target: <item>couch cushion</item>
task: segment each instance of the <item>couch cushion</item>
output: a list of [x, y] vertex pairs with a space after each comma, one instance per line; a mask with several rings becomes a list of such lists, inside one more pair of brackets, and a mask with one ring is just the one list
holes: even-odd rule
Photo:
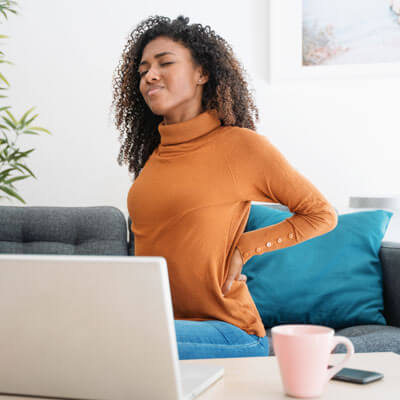
[[[352, 342], [356, 352], [394, 352], [400, 355], [400, 328], [390, 326], [374, 325], [363, 325], [359, 326], [355, 326], [335, 331], [335, 335], [348, 337]], [[340, 344], [335, 349], [334, 353], [346, 353], [345, 345]]]
[[117, 208], [110, 206], [82, 207], [60, 207], [32, 206], [28, 207], [8, 206], [0, 206], [0, 253], [36, 254], [89, 255], [128, 255], [127, 244], [127, 231], [125, 215]]
[[[339, 215], [336, 228], [325, 234], [290, 247], [254, 256], [243, 266], [242, 272], [247, 275], [248, 286], [266, 328], [281, 324], [292, 323], [305, 323], [329, 326], [338, 329], [354, 325], [375, 324], [387, 324], [383, 315], [382, 275], [379, 254], [381, 242], [393, 213], [385, 210], [372, 210]], [[264, 205], [252, 205], [245, 231], [253, 230], [275, 224], [293, 215], [291, 212], [274, 209]]]
[[[335, 331], [335, 335], [340, 336], [344, 336], [350, 339], [354, 346], [356, 353], [363, 352], [394, 352], [400, 355], [400, 328], [390, 326], [376, 325], [361, 325]], [[269, 355], [271, 356], [275, 355], [272, 340], [271, 329], [266, 329], [269, 343]], [[344, 345], [340, 344], [334, 349], [333, 353], [345, 353], [346, 349]]]

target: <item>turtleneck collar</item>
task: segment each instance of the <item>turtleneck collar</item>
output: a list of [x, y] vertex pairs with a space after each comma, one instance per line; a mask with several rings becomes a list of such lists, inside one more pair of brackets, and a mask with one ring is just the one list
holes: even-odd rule
[[221, 125], [221, 121], [219, 120], [217, 110], [207, 110], [199, 114], [193, 118], [182, 122], [165, 125], [161, 122], [158, 126], [158, 130], [161, 138], [160, 144], [163, 146], [173, 145], [191, 141], [212, 131]]

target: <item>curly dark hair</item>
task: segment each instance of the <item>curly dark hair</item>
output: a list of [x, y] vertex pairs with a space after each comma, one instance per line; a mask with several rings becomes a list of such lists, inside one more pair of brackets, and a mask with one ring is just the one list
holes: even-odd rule
[[167, 17], [155, 15], [139, 23], [130, 34], [117, 67], [113, 75], [113, 103], [115, 124], [120, 133], [119, 139], [121, 146], [117, 161], [119, 165], [129, 164], [129, 171], [137, 177], [149, 157], [160, 142], [160, 135], [158, 131], [158, 124], [163, 120], [162, 116], [153, 114], [145, 102], [139, 90], [140, 77], [138, 71], [138, 67], [142, 57], [143, 50], [148, 43], [159, 36], [167, 37], [181, 44], [190, 50], [195, 65], [200, 65], [207, 74], [209, 78], [203, 87], [202, 104], [203, 111], [207, 110], [216, 109], [222, 125], [227, 125], [243, 127], [254, 130], [259, 117], [257, 108], [245, 77], [246, 72], [234, 55], [231, 46], [211, 29], [209, 25], [193, 24], [189, 25], [189, 18], [180, 15], [172, 21]]

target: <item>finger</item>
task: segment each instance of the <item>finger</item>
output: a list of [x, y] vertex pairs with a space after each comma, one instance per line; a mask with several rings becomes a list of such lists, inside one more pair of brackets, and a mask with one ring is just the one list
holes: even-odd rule
[[231, 269], [223, 286], [222, 292], [224, 296], [230, 290], [233, 282], [236, 278], [238, 276], [238, 272], [235, 271]]
[[229, 291], [232, 285], [233, 279], [229, 278], [225, 281], [225, 282], [222, 289], [222, 294], [225, 296]]
[[227, 295], [226, 294], [231, 288], [232, 284], [234, 280], [242, 281], [246, 282], [247, 280], [247, 276], [243, 274], [240, 274], [236, 276], [238, 277], [230, 276], [228, 277], [223, 287], [222, 291], [223, 295]]
[[228, 277], [225, 282], [223, 286], [222, 292], [225, 296], [230, 290], [234, 280], [236, 279], [236, 276], [228, 276]]

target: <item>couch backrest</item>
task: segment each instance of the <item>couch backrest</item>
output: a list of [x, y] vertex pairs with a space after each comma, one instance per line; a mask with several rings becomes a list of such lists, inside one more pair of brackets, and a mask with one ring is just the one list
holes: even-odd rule
[[37, 254], [90, 255], [128, 255], [127, 240], [127, 229], [125, 216], [118, 208], [110, 206], [78, 207], [23, 206], [0, 206], [0, 253]]

